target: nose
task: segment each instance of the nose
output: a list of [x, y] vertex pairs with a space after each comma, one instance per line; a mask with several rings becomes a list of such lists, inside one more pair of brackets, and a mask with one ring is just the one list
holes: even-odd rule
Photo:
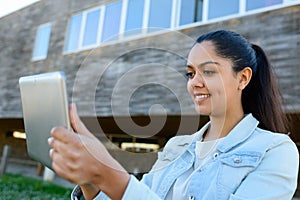
[[198, 87], [202, 88], [205, 87], [205, 81], [203, 77], [203, 76], [198, 73], [196, 73], [192, 79], [189, 79], [190, 84], [189, 82], [189, 84], [193, 87]]

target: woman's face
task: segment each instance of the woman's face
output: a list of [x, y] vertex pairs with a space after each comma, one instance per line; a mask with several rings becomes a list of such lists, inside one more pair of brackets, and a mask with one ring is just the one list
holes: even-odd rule
[[191, 50], [188, 57], [188, 61], [186, 71], [188, 78], [187, 89], [194, 102], [196, 111], [201, 115], [220, 116], [224, 116], [228, 112], [233, 111], [241, 106], [241, 90], [239, 90], [239, 80], [234, 72], [232, 68], [233, 64], [229, 59], [222, 58], [215, 53], [213, 43], [209, 41], [204, 41], [195, 45]]

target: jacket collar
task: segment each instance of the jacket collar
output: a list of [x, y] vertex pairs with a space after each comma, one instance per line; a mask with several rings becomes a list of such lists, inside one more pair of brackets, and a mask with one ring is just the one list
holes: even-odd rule
[[203, 135], [209, 127], [210, 126], [210, 122], [207, 122], [200, 130], [195, 133], [191, 135], [189, 136], [191, 137], [186, 138], [186, 141], [184, 141], [190, 143], [188, 144], [195, 143], [197, 141], [203, 140], [202, 139], [202, 137]]
[[210, 124], [210, 122], [209, 122], [203, 126], [200, 130], [195, 133], [191, 135], [187, 135], [177, 136], [177, 139], [173, 141], [173, 143], [172, 144], [176, 146], [185, 146], [189, 145], [194, 142], [200, 140], [201, 140], [202, 136], [208, 128]]
[[[245, 141], [253, 132], [257, 127], [259, 123], [252, 115], [253, 114], [247, 114], [229, 133], [219, 144], [217, 148], [218, 151], [222, 152], [226, 152], [228, 151], [235, 146]], [[201, 139], [203, 135], [210, 125], [210, 122], [208, 122], [197, 132], [191, 135], [188, 135], [178, 138], [178, 140], [174, 141], [173, 145], [175, 146], [182, 147], [190, 146], [190, 148], [194, 148], [189, 144], [195, 143], [197, 141], [201, 140]]]
[[253, 114], [248, 114], [238, 123], [220, 143], [217, 148], [218, 151], [222, 152], [226, 152], [228, 151], [237, 145], [243, 142], [252, 135], [252, 134], [257, 127], [259, 123], [252, 115]]

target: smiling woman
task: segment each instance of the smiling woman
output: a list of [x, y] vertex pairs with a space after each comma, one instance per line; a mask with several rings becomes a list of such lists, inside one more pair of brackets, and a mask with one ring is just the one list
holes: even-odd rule
[[215, 51], [215, 45], [210, 41], [205, 41], [197, 44], [192, 49], [188, 58], [187, 75], [189, 78], [187, 87], [190, 94], [195, 103], [195, 110], [202, 115], [216, 116], [236, 116], [236, 118], [242, 118], [243, 109], [240, 102], [242, 91], [241, 89], [245, 87], [249, 82], [251, 77], [251, 69], [249, 68], [245, 69], [239, 76], [235, 76], [231, 66], [233, 65], [231, 60], [220, 57]]
[[87, 199], [142, 199], [158, 200], [163, 199], [207, 199], [214, 200], [259, 199], [263, 200], [276, 199], [291, 199], [296, 189], [299, 163], [299, 157], [297, 148], [288, 135], [279, 133], [286, 132], [284, 116], [280, 104], [281, 99], [271, 66], [265, 53], [259, 46], [249, 43], [245, 38], [238, 34], [230, 31], [220, 30], [203, 35], [198, 38], [189, 53], [186, 71], [188, 77], [187, 89], [193, 100], [197, 113], [209, 116], [210, 121], [197, 132], [191, 135], [175, 136], [166, 144], [163, 151], [158, 154], [158, 158], [150, 172], [144, 175], [141, 181], [130, 175], [124, 169], [109, 153], [104, 146], [84, 125], [77, 114], [75, 104], [70, 107], [70, 120], [74, 131], [59, 127], [53, 128], [49, 142], [51, 147], [50, 154], [53, 161], [53, 168], [58, 174], [66, 179], [78, 184], [72, 195], [72, 199], [79, 199], [83, 196]]

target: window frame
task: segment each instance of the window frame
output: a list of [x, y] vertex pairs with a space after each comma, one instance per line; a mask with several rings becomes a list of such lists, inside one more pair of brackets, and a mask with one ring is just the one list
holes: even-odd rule
[[[105, 6], [102, 5], [102, 6], [93, 7], [93, 8], [85, 10], [81, 12], [75, 13], [69, 18], [68, 25], [66, 30], [64, 48], [64, 52], [65, 54], [77, 52], [93, 48], [99, 46], [102, 33], [103, 19], [105, 11]], [[97, 11], [95, 10], [99, 10], [100, 12], [98, 21], [98, 25], [96, 43], [88, 45], [83, 45], [83, 43], [87, 19], [87, 15], [92, 12]], [[67, 49], [68, 45], [69, 34], [71, 22], [72, 17], [77, 15], [81, 14], [82, 14], [82, 19], [81, 19], [79, 36], [78, 43], [78, 47], [75, 49]]]
[[235, 16], [240, 14], [240, 8], [241, 0], [234, 0], [238, 2], [237, 11], [238, 12], [229, 13], [231, 14], [225, 14], [220, 16], [216, 15], [218, 16], [214, 16], [210, 17], [210, 1], [208, 1], [208, 3], [207, 10], [208, 8], [207, 15], [207, 20], [209, 21], [222, 18], [230, 16]]
[[[170, 21], [168, 25], [170, 27], [149, 27], [150, 22], [151, 4], [153, 2], [150, 2], [155, 0], [150, 0], [148, 4], [147, 5], [148, 13], [147, 28], [147, 32], [153, 32], [153, 30], [156, 31], [164, 30], [166, 29], [170, 29], [170, 30], [174, 28], [174, 17], [175, 19], [174, 11], [175, 13], [174, 9], [176, 8], [177, 0], [169, 0], [171, 1], [170, 16]], [[155, 8], [154, 6], [153, 8]], [[155, 30], [156, 29], [158, 30]]]
[[[33, 61], [37, 61], [46, 59], [48, 56], [49, 46], [51, 39], [52, 25], [50, 22], [46, 23], [39, 25], [37, 29], [36, 28], [34, 44], [32, 51], [32, 55], [31, 60]], [[40, 36], [39, 35], [42, 28], [46, 28], [44, 27], [49, 27], [50, 29], [48, 33], [46, 34], [48, 35], [47, 42], [47, 46], [45, 50], [45, 55], [36, 55], [37, 51], [37, 46], [40, 39], [39, 38]]]
[[[80, 31], [81, 33], [79, 43], [79, 47], [83, 48], [82, 49], [94, 47], [95, 45], [99, 44], [99, 34], [98, 34], [101, 29], [99, 28], [100, 26], [100, 19], [102, 14], [102, 10], [98, 8], [99, 9], [91, 9], [83, 15], [81, 26], [81, 31]], [[98, 27], [96, 35], [96, 40], [95, 44], [84, 45], [83, 42], [84, 44], [84, 38], [86, 33], [85, 30], [87, 25], [87, 21], [88, 17], [87, 19], [88, 14], [89, 14], [93, 12], [98, 10], [100, 12], [99, 14], [98, 23]]]
[[[121, 24], [123, 27], [122, 21], [124, 9], [124, 0], [116, 0], [114, 1], [109, 3], [104, 6], [103, 7], [104, 12], [103, 15], [101, 27], [101, 34], [99, 42], [98, 46], [100, 44], [108, 43], [112, 41], [118, 40], [120, 39], [121, 29]], [[119, 24], [118, 37], [113, 39], [114, 40], [106, 40], [102, 41], [103, 37], [104, 28], [106, 12], [106, 7], [109, 6], [113, 5], [114, 4], [118, 2], [122, 3], [121, 4], [121, 8], [120, 19]]]
[[[285, 2], [287, 2], [286, 0], [282, 0], [282, 2], [280, 3], [267, 6], [265, 6], [254, 8], [247, 10], [247, 2], [250, 0], [242, 0], [245, 1], [245, 12], [252, 12], [256, 10], [263, 10], [267, 9], [271, 7], [271, 8], [274, 7], [281, 6], [285, 4]], [[292, 0], [288, 0], [290, 1]]]
[[144, 26], [145, 11], [146, 7], [146, 0], [142, 0], [144, 3], [144, 5], [142, 13], [142, 17], [141, 21], [142, 21], [140, 29], [142, 30], [139, 33], [135, 34], [129, 34], [125, 35], [126, 31], [127, 31], [126, 28], [127, 21], [126, 21], [128, 16], [126, 15], [128, 14], [129, 2], [131, 0], [123, 0], [122, 12], [121, 16], [120, 29], [119, 39], [121, 39], [121, 40], [125, 38], [133, 36], [139, 34], [137, 35], [143, 34]]
[[[77, 51], [79, 48], [78, 49], [79, 45], [80, 36], [80, 32], [79, 30], [78, 42], [77, 48], [76, 48], [77, 50], [70, 50], [68, 49], [69, 43], [70, 33], [69, 35], [71, 26], [72, 19], [73, 17], [80, 14], [82, 15], [82, 12], [74, 14], [73, 14], [69, 20], [68, 21], [67, 29], [66, 30], [65, 34], [64, 47], [63, 52], [66, 53], [71, 53]], [[79, 29], [80, 31], [81, 30], [82, 18], [81, 20]]]
[[[86, 14], [95, 10], [100, 9], [100, 18], [98, 22], [98, 26], [97, 41], [94, 45], [82, 46], [82, 39], [79, 42], [78, 49], [69, 50], [65, 49], [67, 44], [64, 45], [64, 52], [65, 54], [77, 52], [101, 46], [112, 45], [119, 43], [143, 38], [161, 34], [171, 31], [179, 31], [186, 28], [191, 28], [216, 22], [249, 15], [277, 9], [289, 6], [294, 5], [300, 4], [300, 0], [285, 0], [280, 4], [265, 7], [252, 10], [246, 10], [246, 6], [247, 0], [238, 0], [239, 4], [238, 11], [239, 12], [231, 14], [213, 18], [208, 19], [209, 13], [209, 0], [203, 0], [202, 15], [202, 20], [200, 21], [189, 23], [183, 25], [179, 25], [180, 15], [180, 5], [182, 0], [173, 0], [172, 4], [171, 13], [170, 27], [164, 30], [150, 31], [148, 29], [150, 10], [150, 4], [152, 0], [144, 0], [144, 6], [142, 18], [142, 31], [138, 33], [126, 35], [124, 34], [126, 23], [128, 6], [129, 0], [115, 0], [102, 5], [73, 14], [74, 17], [77, 14], [83, 14], [84, 18], [84, 23], [86, 23]], [[122, 4], [120, 13], [119, 36], [116, 40], [108, 41], [101, 42], [102, 35], [104, 31], [103, 28], [105, 12], [106, 12], [106, 6], [118, 1], [121, 1]], [[70, 17], [65, 39], [66, 37], [65, 44], [68, 37], [71, 18]], [[80, 34], [83, 38], [83, 31], [85, 27], [82, 22]]]
[[[207, 0], [203, 0], [202, 5], [203, 5], [202, 8], [202, 12], [201, 10], [202, 14], [201, 19], [200, 21], [195, 21], [193, 22], [180, 25], [180, 21], [182, 12], [181, 8], [182, 2], [184, 0], [178, 0], [176, 1], [177, 3], [175, 10], [176, 9], [175, 19], [176, 17], [175, 27], [183, 27], [191, 24], [198, 23], [202, 22], [204, 18], [205, 13], [204, 10], [205, 4], [207, 4]], [[196, 5], [194, 6], [197, 6], [196, 0], [195, 3]], [[194, 15], [196, 14], [195, 12]]]

